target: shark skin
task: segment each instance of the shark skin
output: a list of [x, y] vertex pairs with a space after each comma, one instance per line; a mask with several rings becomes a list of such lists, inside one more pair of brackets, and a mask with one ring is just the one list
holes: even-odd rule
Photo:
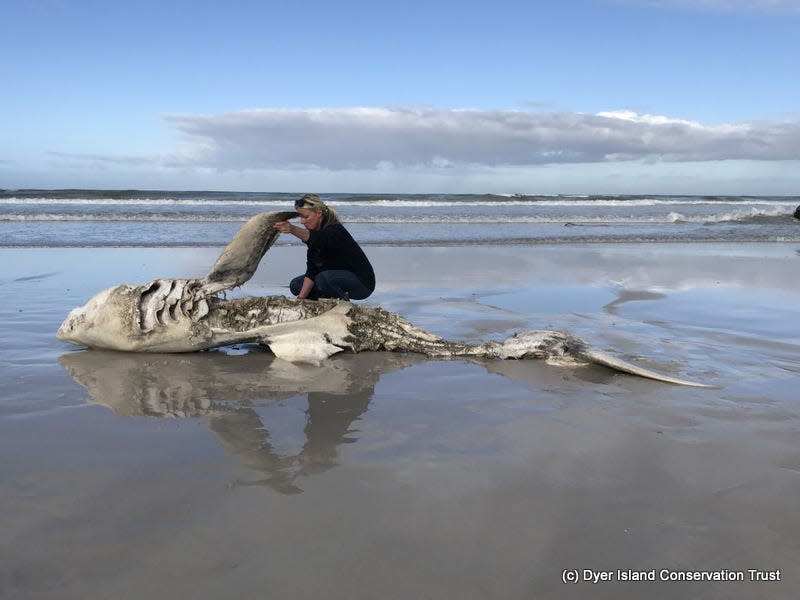
[[200, 351], [234, 344], [257, 343], [266, 345], [278, 357], [289, 361], [318, 363], [339, 352], [387, 351], [419, 353], [432, 358], [542, 359], [554, 364], [598, 364], [623, 372], [669, 383], [700, 387], [710, 386], [661, 374], [592, 349], [579, 339], [563, 332], [550, 330], [531, 330], [518, 333], [504, 340], [473, 344], [447, 340], [415, 326], [399, 315], [378, 307], [356, 305], [344, 300], [294, 300], [282, 296], [250, 297], [227, 300], [215, 294], [241, 285], [251, 277], [266, 252], [278, 236], [272, 225], [297, 213], [260, 213], [248, 221], [227, 246], [208, 274], [203, 279], [158, 279], [143, 285], [121, 285], [101, 291], [84, 305], [71, 311], [57, 332], [58, 339], [89, 347], [131, 352], [179, 353]]

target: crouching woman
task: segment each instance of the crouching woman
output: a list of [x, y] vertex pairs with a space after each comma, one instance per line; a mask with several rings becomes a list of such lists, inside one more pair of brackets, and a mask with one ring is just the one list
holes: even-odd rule
[[359, 245], [341, 223], [335, 211], [329, 207], [316, 194], [307, 194], [295, 202], [295, 208], [300, 216], [300, 221], [304, 228], [296, 226], [287, 221], [275, 223], [275, 229], [283, 233], [290, 233], [307, 244], [307, 265], [305, 274], [294, 278], [290, 283], [291, 293], [300, 299], [332, 298], [358, 300], [368, 298], [375, 289], [375, 275], [371, 264]]

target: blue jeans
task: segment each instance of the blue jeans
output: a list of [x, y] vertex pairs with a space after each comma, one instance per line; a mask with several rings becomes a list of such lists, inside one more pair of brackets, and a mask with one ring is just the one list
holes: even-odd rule
[[[308, 299], [331, 298], [343, 299], [346, 295], [349, 299], [362, 300], [371, 295], [372, 291], [363, 284], [354, 273], [346, 270], [326, 270], [318, 273], [314, 279], [315, 284], [308, 296]], [[293, 278], [289, 286], [292, 294], [296, 296], [300, 293], [304, 279], [303, 275]]]

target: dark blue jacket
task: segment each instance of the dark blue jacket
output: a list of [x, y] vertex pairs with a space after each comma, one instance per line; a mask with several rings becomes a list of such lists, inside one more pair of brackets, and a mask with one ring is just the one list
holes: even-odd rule
[[346, 270], [354, 273], [363, 284], [372, 291], [375, 287], [375, 275], [371, 264], [361, 248], [342, 224], [333, 224], [318, 230], [310, 231], [307, 246], [307, 268], [305, 276], [313, 280], [319, 272], [327, 270]]

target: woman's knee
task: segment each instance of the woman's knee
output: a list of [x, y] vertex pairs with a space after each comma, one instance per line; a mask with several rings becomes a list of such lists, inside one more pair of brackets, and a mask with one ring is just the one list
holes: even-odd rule
[[302, 275], [293, 279], [292, 279], [289, 285], [290, 290], [293, 296], [297, 296], [301, 291], [304, 279]]

